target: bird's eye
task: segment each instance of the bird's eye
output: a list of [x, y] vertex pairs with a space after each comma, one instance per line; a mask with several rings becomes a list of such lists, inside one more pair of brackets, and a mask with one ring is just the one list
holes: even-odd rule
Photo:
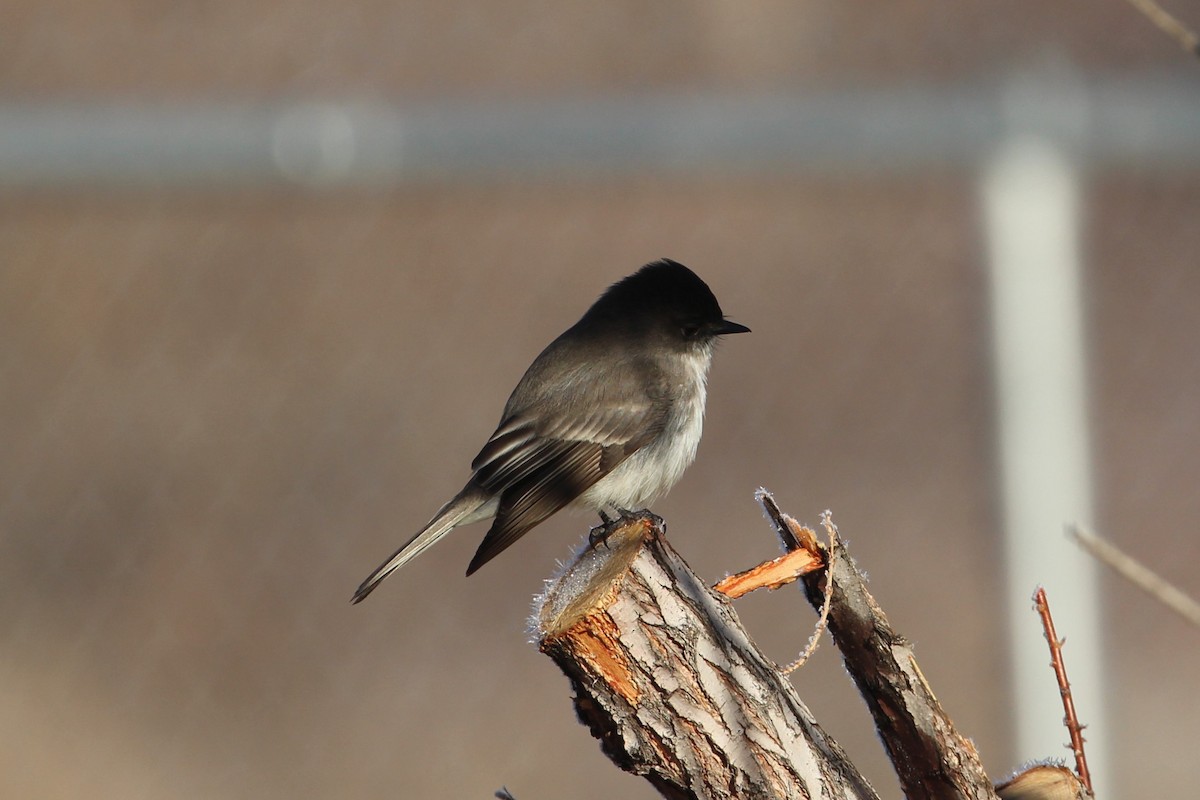
[[700, 331], [700, 326], [696, 324], [684, 324], [681, 328], [681, 332], [684, 338], [689, 339], [696, 338]]

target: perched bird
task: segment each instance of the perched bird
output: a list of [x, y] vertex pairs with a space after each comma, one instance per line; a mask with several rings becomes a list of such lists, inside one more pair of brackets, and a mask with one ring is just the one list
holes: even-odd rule
[[706, 396], [706, 377], [719, 336], [750, 331], [747, 327], [727, 320], [709, 287], [686, 266], [665, 258], [649, 264], [610, 287], [574, 325], [553, 341], [532, 363], [508, 399], [499, 425], [472, 463], [473, 474], [462, 490], [438, 511], [431, 521], [367, 578], [356, 591], [351, 602], [360, 602], [385, 578], [458, 526], [495, 518], [466, 571], [469, 576], [535, 526], [567, 505], [600, 511], [642, 508], [671, 488], [694, 459], [701, 436]]

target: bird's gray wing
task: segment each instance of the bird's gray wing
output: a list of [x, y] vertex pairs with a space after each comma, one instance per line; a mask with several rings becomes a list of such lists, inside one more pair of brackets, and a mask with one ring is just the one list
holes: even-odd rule
[[561, 392], [552, 405], [542, 404], [537, 413], [518, 411], [505, 418], [473, 462], [474, 481], [501, 501], [496, 518], [467, 569], [468, 576], [546, 518], [566, 506], [660, 433], [666, 418], [666, 405], [656, 400], [644, 381], [637, 384], [624, 383], [641, 380], [635, 372], [613, 377], [615, 385], [602, 379], [589, 383], [590, 397], [581, 392]]

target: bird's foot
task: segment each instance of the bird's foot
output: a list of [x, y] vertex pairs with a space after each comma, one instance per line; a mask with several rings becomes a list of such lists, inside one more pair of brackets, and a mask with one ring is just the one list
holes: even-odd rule
[[615, 528], [614, 524], [617, 520], [611, 520], [601, 511], [601, 516], [604, 521], [603, 523], [590, 529], [588, 536], [588, 550], [594, 550], [598, 544], [603, 543], [607, 549], [608, 545], [607, 540]]
[[594, 549], [596, 545], [602, 543], [608, 548], [608, 538], [616, 529], [629, 520], [643, 517], [647, 517], [660, 526], [665, 526], [662, 519], [648, 510], [636, 511], [620, 507], [614, 505], [614, 509], [618, 514], [617, 518], [610, 517], [602, 508], [597, 511], [602, 523], [590, 529], [588, 537], [589, 543], [589, 548]]
[[589, 548], [594, 549], [598, 543], [602, 543], [608, 548], [607, 539], [611, 534], [624, 520], [630, 516], [631, 512], [618, 507], [614, 507], [619, 516], [615, 518], [609, 516], [603, 508], [597, 510], [602, 523], [589, 531]]
[[602, 507], [597, 511], [601, 520], [601, 524], [590, 529], [588, 537], [589, 543], [589, 550], [595, 548], [598, 543], [604, 542], [607, 548], [607, 538], [615, 527], [616, 520], [608, 516]]

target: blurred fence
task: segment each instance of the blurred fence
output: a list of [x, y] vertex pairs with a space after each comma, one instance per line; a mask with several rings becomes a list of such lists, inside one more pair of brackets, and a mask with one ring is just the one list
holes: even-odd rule
[[1141, 169], [1175, 170], [1200, 164], [1200, 90], [1189, 74], [1088, 79], [1066, 72], [1020, 76], [1012, 81], [937, 87], [879, 88], [798, 94], [664, 95], [470, 102], [430, 102], [392, 106], [330, 101], [272, 106], [0, 105], [0, 185], [12, 188], [82, 187], [99, 185], [212, 187], [300, 183], [333, 187], [383, 187], [406, 181], [471, 181], [513, 177], [553, 180], [659, 172], [814, 172], [883, 174], [933, 168], [974, 168], [1014, 132], [1034, 134], [1057, 141], [1088, 167], [1136, 166]]

